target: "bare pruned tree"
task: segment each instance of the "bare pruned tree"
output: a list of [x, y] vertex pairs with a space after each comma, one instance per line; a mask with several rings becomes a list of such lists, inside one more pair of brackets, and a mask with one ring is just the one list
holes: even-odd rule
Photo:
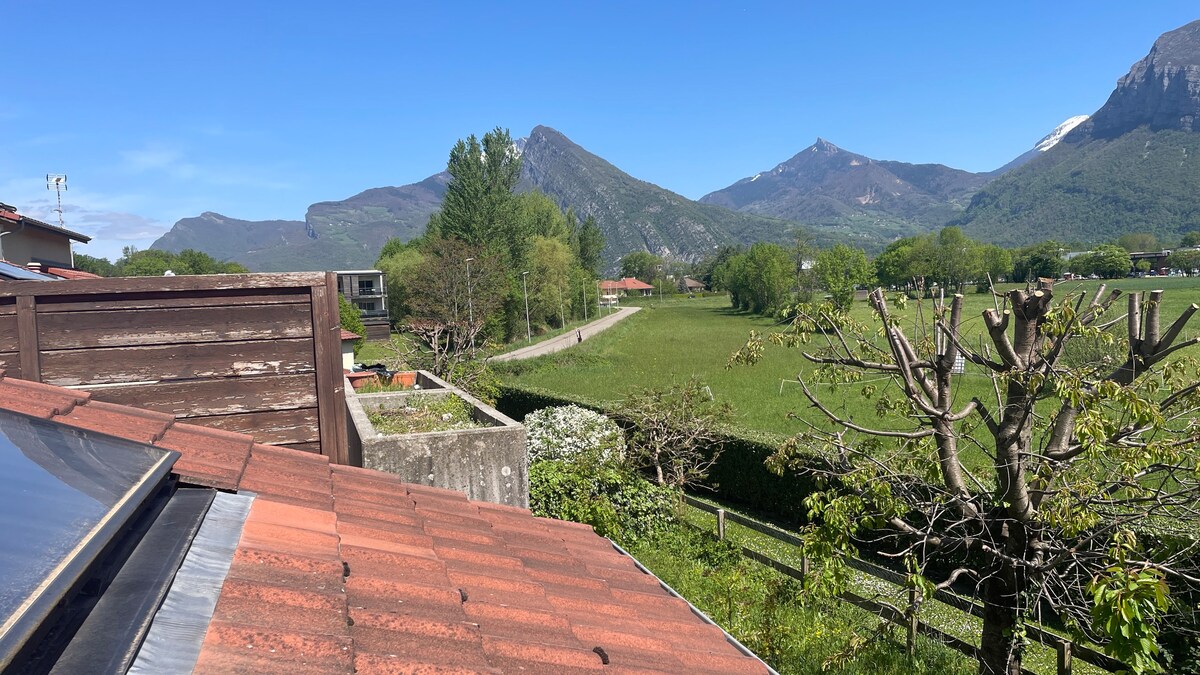
[[486, 255], [481, 247], [468, 245], [454, 239], [438, 239], [429, 244], [423, 261], [410, 271], [406, 284], [410, 291], [410, 314], [404, 328], [419, 340], [424, 357], [431, 361], [431, 369], [436, 375], [453, 380], [453, 366], [472, 357], [482, 342], [481, 337], [489, 320], [494, 317], [502, 305], [505, 288], [504, 276], [497, 257]]
[[[931, 316], [923, 317], [918, 303], [912, 328], [891, 312], [882, 289], [869, 294], [875, 324], [860, 324], [843, 315], [798, 316], [790, 331], [765, 337], [755, 334], [731, 359], [731, 364], [756, 362], [767, 342], [807, 347], [803, 357], [817, 365], [815, 379], [862, 388], [854, 394], [875, 399], [879, 420], [867, 423], [839, 410], [814, 382], [801, 379], [802, 391], [819, 416], [772, 458], [773, 468], [812, 471], [829, 487], [806, 497], [813, 520], [804, 533], [820, 550], [848, 552], [866, 542], [917, 567], [931, 588], [972, 585], [984, 608], [978, 671], [986, 675], [1020, 674], [1025, 622], [1052, 612], [1140, 672], [1155, 670], [1156, 634], [1168, 589], [1196, 589], [1194, 530], [1200, 514], [1200, 486], [1195, 443], [1200, 437], [1197, 362], [1177, 355], [1200, 338], [1183, 339], [1184, 328], [1198, 307], [1191, 304], [1167, 327], [1160, 319], [1163, 291], [1129, 296], [1125, 318], [1106, 319], [1121, 291], [1053, 300], [1053, 283], [1043, 279], [1037, 286], [996, 294], [977, 331], [964, 331], [963, 296], [935, 302]], [[1072, 344], [1111, 344], [1112, 358], [1068, 359]], [[804, 450], [822, 453], [821, 465], [800, 459]], [[862, 379], [873, 372], [881, 385]]]

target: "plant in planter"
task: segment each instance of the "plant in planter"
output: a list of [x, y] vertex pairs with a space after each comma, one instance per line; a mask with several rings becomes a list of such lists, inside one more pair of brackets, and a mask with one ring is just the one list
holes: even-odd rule
[[472, 415], [472, 406], [463, 399], [453, 395], [431, 395], [417, 394], [405, 398], [403, 407], [374, 407], [366, 410], [368, 418], [378, 433], [386, 434], [404, 434], [484, 428], [490, 425], [476, 421]]

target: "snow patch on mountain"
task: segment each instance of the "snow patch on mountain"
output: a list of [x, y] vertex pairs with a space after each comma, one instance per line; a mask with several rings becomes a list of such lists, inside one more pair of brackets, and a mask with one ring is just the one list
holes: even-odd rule
[[1035, 149], [1040, 152], [1045, 152], [1061, 141], [1070, 131], [1083, 122], [1090, 118], [1088, 115], [1080, 115], [1071, 117], [1059, 125], [1049, 134], [1042, 139], [1035, 145]]

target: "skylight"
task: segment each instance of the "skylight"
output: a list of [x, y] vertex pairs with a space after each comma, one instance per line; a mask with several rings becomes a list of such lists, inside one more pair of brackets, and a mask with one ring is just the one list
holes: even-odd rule
[[50, 612], [170, 471], [178, 453], [6, 411], [0, 411], [0, 556], [0, 670], [8, 663]]

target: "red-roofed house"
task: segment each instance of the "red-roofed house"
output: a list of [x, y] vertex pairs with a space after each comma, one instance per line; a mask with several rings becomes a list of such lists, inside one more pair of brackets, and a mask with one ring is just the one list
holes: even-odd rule
[[618, 281], [604, 280], [600, 282], [601, 291], [606, 295], [636, 295], [649, 296], [653, 295], [654, 286], [645, 283], [635, 278], [625, 277]]
[[[41, 458], [32, 478], [61, 477], [54, 490], [108, 488], [101, 478], [75, 470], [82, 458], [59, 446], [82, 438], [85, 455], [98, 445], [170, 466], [156, 487], [135, 493], [139, 499], [167, 499], [165, 506], [139, 508], [109, 546], [88, 561], [70, 554], [54, 583], [31, 584], [35, 594], [54, 593], [32, 626], [26, 611], [13, 631], [0, 615], [0, 668], [38, 664], [71, 672], [322, 673], [384, 673], [419, 672], [563, 674], [606, 671], [629, 673], [770, 673], [762, 663], [607, 540], [582, 525], [533, 517], [528, 510], [467, 500], [461, 493], [407, 484], [387, 473], [331, 464], [326, 456], [256, 443], [250, 436], [177, 422], [173, 416], [92, 400], [89, 393], [0, 376], [0, 452], [7, 468]], [[21, 493], [12, 513], [3, 497], [19, 493], [0, 489], [0, 516], [37, 527], [37, 494]], [[183, 496], [200, 505], [192, 525], [178, 524]], [[100, 597], [77, 597], [71, 589], [97, 577], [112, 581], [88, 587]], [[4, 542], [19, 561], [24, 539]], [[61, 620], [74, 622], [79, 629], [63, 633]], [[31, 561], [35, 573], [47, 566]], [[18, 480], [6, 472], [0, 482]]]

